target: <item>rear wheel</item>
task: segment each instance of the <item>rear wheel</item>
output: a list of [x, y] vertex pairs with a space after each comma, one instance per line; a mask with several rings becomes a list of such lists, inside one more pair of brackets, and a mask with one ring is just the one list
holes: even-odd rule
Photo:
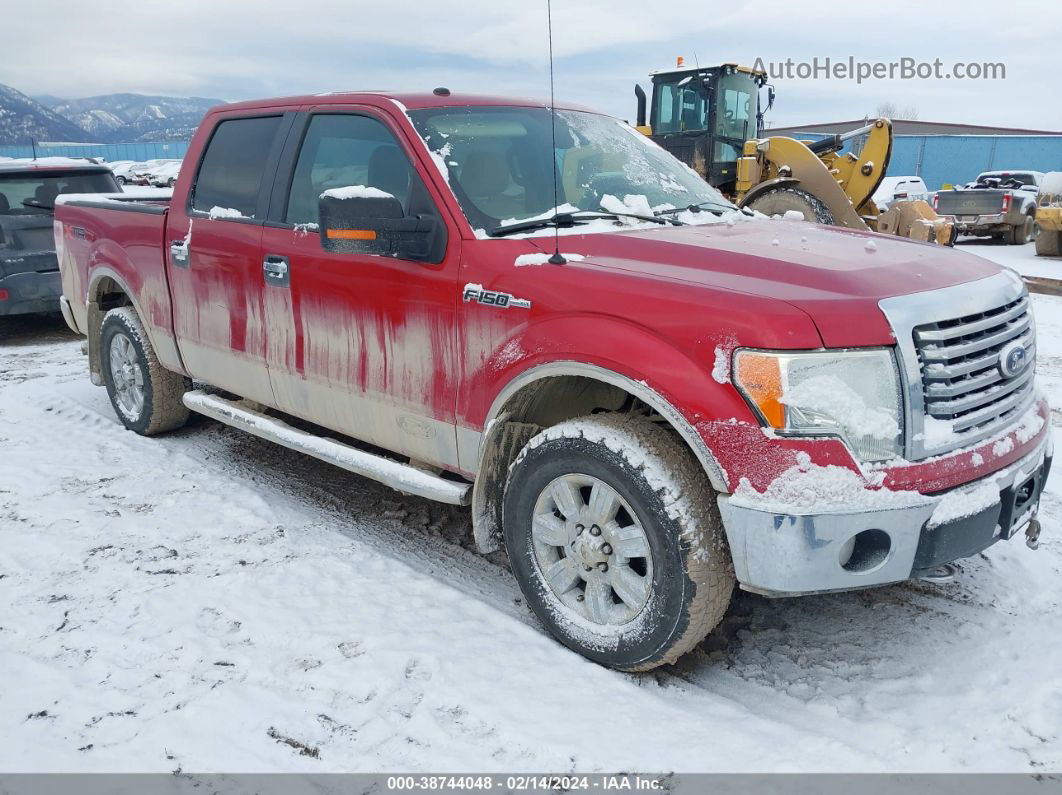
[[1035, 237], [1035, 221], [1031, 215], [1026, 215], [1021, 223], [1014, 226], [1009, 227], [1003, 238], [1006, 243], [1012, 245], [1022, 245]]
[[646, 670], [674, 661], [701, 641], [724, 615], [733, 589], [734, 576], [712, 488], [698, 462], [671, 433], [644, 418], [603, 414], [564, 422], [537, 435], [528, 443], [511, 468], [504, 500], [504, 538], [512, 569], [529, 605], [541, 622], [566, 646], [603, 665], [629, 671]]
[[1058, 230], [1041, 229], [1036, 239], [1035, 244], [1036, 254], [1042, 256], [1051, 256], [1055, 257], [1062, 256], [1062, 231]]
[[806, 221], [829, 225], [834, 224], [834, 218], [828, 207], [819, 199], [807, 191], [793, 187], [777, 187], [769, 190], [755, 197], [744, 206], [769, 216], [783, 215], [788, 211], [796, 211], [801, 213]]
[[100, 337], [102, 371], [108, 394], [118, 417], [125, 427], [143, 435], [153, 435], [181, 427], [188, 421], [189, 411], [182, 402], [182, 395], [192, 387], [187, 378], [167, 370], [159, 363], [140, 321], [133, 309], [128, 306], [109, 310], [104, 318]]

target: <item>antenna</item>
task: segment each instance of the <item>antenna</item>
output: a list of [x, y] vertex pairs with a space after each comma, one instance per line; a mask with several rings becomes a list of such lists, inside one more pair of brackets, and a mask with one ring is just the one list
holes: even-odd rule
[[[547, 0], [547, 14], [549, 53], [550, 99], [550, 115], [552, 138], [552, 147], [549, 159], [553, 175], [554, 213], [557, 214], [559, 203], [559, 192], [556, 159], [556, 115], [554, 95], [554, 81], [551, 8], [551, 0]], [[559, 250], [559, 227], [555, 222], [554, 226], [555, 234], [555, 251], [548, 261], [551, 264], [559, 265], [566, 264], [567, 260], [562, 256]]]

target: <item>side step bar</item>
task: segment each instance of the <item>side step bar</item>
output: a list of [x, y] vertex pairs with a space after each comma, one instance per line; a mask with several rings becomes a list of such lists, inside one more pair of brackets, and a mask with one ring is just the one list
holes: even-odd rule
[[469, 505], [471, 485], [451, 481], [409, 465], [367, 452], [335, 440], [305, 432], [280, 420], [249, 408], [238, 402], [198, 390], [184, 394], [183, 402], [189, 409], [254, 435], [387, 485], [401, 492], [455, 505]]

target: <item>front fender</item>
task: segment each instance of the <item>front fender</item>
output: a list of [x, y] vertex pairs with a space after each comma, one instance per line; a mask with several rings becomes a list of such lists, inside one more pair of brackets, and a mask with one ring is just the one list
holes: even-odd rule
[[[698, 424], [721, 417], [749, 423], [757, 422], [747, 405], [728, 381], [721, 382], [712, 377], [716, 346], [728, 362], [736, 340], [711, 340], [697, 350], [711, 357], [701, 361], [695, 359], [696, 351], [684, 351], [658, 334], [635, 323], [611, 317], [567, 315], [526, 327], [502, 342], [485, 359], [484, 365], [468, 375], [464, 393], [470, 400], [463, 417], [468, 426], [487, 429], [503, 412], [508, 401], [520, 390], [540, 379], [562, 376], [584, 377], [616, 386], [638, 398], [665, 417], [689, 444], [717, 489], [728, 490], [726, 474], [697, 429]], [[483, 437], [475, 451], [466, 449], [462, 458], [469, 472], [478, 470]], [[575, 347], [573, 341], [583, 341]]]

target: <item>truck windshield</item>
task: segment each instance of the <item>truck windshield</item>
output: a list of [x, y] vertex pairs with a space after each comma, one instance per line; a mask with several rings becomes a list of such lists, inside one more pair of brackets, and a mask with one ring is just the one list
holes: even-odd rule
[[92, 171], [80, 169], [68, 171], [50, 171], [38, 174], [30, 172], [0, 173], [0, 214], [7, 215], [35, 214], [54, 211], [56, 197], [61, 194], [119, 192], [120, 188], [109, 170]]
[[[554, 149], [548, 107], [461, 107], [411, 110], [409, 116], [453, 190], [473, 228], [488, 230], [553, 212], [598, 211], [624, 206], [631, 212], [645, 214], [694, 205], [710, 205], [722, 210], [733, 207], [722, 195], [684, 165], [622, 121], [595, 113], [557, 110]], [[557, 200], [554, 196], [554, 169], [557, 177]]]

